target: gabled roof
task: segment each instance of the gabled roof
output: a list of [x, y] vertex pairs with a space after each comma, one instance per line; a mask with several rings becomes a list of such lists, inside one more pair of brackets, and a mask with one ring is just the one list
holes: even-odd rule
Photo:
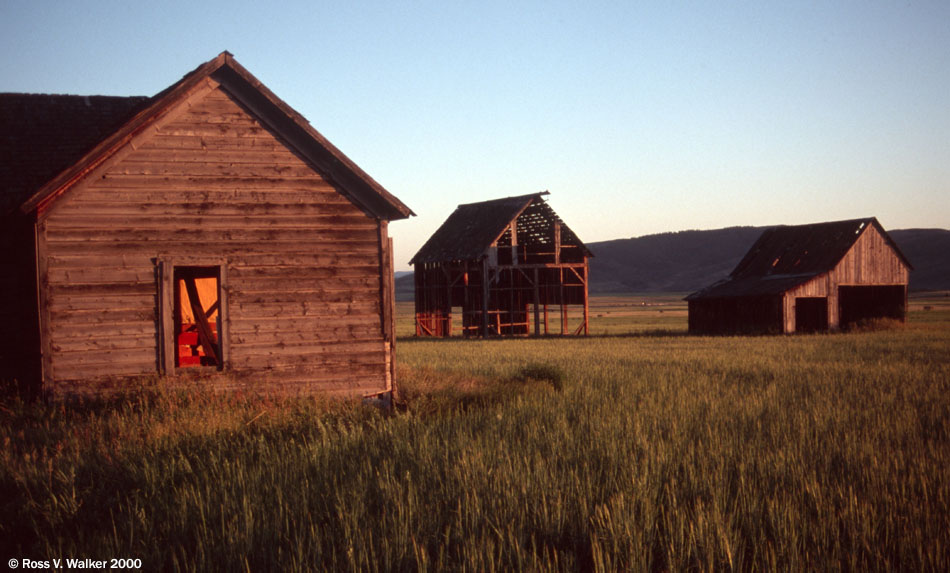
[[504, 234], [512, 222], [530, 206], [534, 205], [541, 211], [540, 218], [549, 223], [558, 222], [561, 227], [562, 242], [579, 246], [589, 257], [590, 251], [565, 224], [542, 198], [548, 191], [544, 192], [460, 205], [424, 244], [411, 260], [409, 264], [470, 260], [478, 259], [485, 255], [489, 247]]
[[[237, 62], [229, 52], [222, 52], [219, 56], [203, 64], [166, 89], [151, 98], [121, 98], [70, 96], [23, 96], [15, 94], [0, 98], [0, 112], [0, 145], [4, 151], [16, 148], [16, 153], [27, 158], [21, 166], [13, 165], [0, 177], [0, 193], [26, 213], [45, 207], [117, 152], [130, 141], [209, 81], [217, 82], [324, 175], [334, 182], [341, 191], [370, 214], [386, 220], [406, 218], [414, 213], [355, 164], [310, 125], [307, 120], [275, 95]], [[37, 106], [35, 115], [45, 116], [44, 131], [62, 130], [51, 147], [41, 133], [33, 129], [28, 117], [17, 116], [16, 108], [24, 103], [20, 96]], [[68, 112], [88, 103], [88, 109], [75, 119]], [[37, 172], [29, 171], [40, 163]]]
[[895, 253], [908, 268], [912, 266], [875, 217], [861, 219], [792, 226], [779, 226], [766, 229], [727, 278], [690, 295], [685, 299], [716, 298], [779, 294], [806, 282], [819, 275], [833, 270], [868, 227], [874, 226]]

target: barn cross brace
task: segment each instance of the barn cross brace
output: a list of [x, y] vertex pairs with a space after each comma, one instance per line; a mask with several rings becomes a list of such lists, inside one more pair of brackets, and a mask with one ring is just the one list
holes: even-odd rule
[[183, 280], [189, 302], [197, 327], [199, 342], [203, 349], [205, 354], [215, 366], [219, 365], [219, 360], [215, 338], [208, 320], [208, 315], [212, 314], [217, 304], [217, 300], [206, 312], [202, 306], [194, 276], [185, 276]]

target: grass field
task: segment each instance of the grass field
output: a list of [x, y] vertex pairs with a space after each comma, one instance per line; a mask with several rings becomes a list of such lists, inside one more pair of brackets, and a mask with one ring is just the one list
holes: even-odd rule
[[[156, 385], [108, 401], [28, 405], [9, 398], [0, 403], [0, 557], [42, 560], [58, 558], [140, 558], [146, 570], [508, 571], [513, 570], [945, 570], [950, 562], [950, 297], [912, 299], [908, 324], [878, 331], [785, 337], [687, 337], [685, 307], [678, 297], [602, 297], [591, 302], [591, 337], [502, 340], [424, 340], [403, 336], [396, 347], [403, 402], [394, 415], [355, 403], [306, 400], [277, 402], [253, 396], [171, 392]], [[398, 333], [412, 333], [411, 306], [400, 305]]]

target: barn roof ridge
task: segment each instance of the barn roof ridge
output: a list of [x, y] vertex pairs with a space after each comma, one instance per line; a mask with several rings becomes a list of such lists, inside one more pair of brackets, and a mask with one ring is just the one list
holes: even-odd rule
[[875, 217], [796, 225], [780, 225], [766, 228], [727, 277], [687, 296], [686, 301], [709, 297], [727, 297], [776, 294], [802, 284], [815, 277], [832, 270], [844, 257], [867, 228], [873, 226], [908, 268], [914, 268]]
[[523, 200], [526, 201], [530, 199], [543, 197], [551, 194], [546, 190], [544, 191], [521, 195], [511, 196], [475, 202], [459, 204], [456, 207], [466, 207], [491, 204], [492, 203], [499, 203], [507, 201]]
[[[114, 96], [49, 95], [61, 103], [69, 98], [112, 98], [112, 103], [126, 101], [124, 114], [109, 110], [95, 127], [93, 137], [86, 133], [68, 134], [83, 141], [47, 151], [58, 167], [38, 181], [12, 173], [0, 173], [0, 186], [7, 187], [4, 177], [23, 180], [9, 189], [0, 189], [0, 209], [18, 206], [23, 213], [30, 213], [48, 205], [169, 111], [181, 103], [205, 80], [213, 79], [279, 133], [306, 158], [338, 184], [344, 193], [368, 212], [382, 219], [401, 219], [415, 214], [411, 209], [390, 193], [312, 127], [307, 120], [272, 92], [237, 62], [231, 53], [225, 51], [186, 74], [178, 81], [150, 98]], [[16, 135], [7, 135], [7, 125], [0, 123], [0, 145], [14, 147]], [[15, 121], [14, 112], [5, 113], [0, 109], [0, 121]], [[24, 132], [18, 135], [43, 139], [30, 133], [29, 126], [17, 126]], [[68, 125], [81, 131], [84, 125]], [[2, 94], [24, 96], [30, 94]]]

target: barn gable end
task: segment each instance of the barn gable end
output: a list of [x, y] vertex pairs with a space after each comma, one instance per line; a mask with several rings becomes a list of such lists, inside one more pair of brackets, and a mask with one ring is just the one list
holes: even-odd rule
[[287, 394], [322, 392], [368, 395], [393, 388], [392, 263], [387, 221], [411, 215], [411, 211], [355, 166], [225, 53], [154, 98], [150, 105], [25, 201], [23, 211], [35, 217], [38, 330], [40, 365], [45, 388], [55, 392], [95, 391], [126, 377], [155, 373], [178, 374], [199, 370], [211, 374], [209, 384], [224, 387], [236, 385]]

